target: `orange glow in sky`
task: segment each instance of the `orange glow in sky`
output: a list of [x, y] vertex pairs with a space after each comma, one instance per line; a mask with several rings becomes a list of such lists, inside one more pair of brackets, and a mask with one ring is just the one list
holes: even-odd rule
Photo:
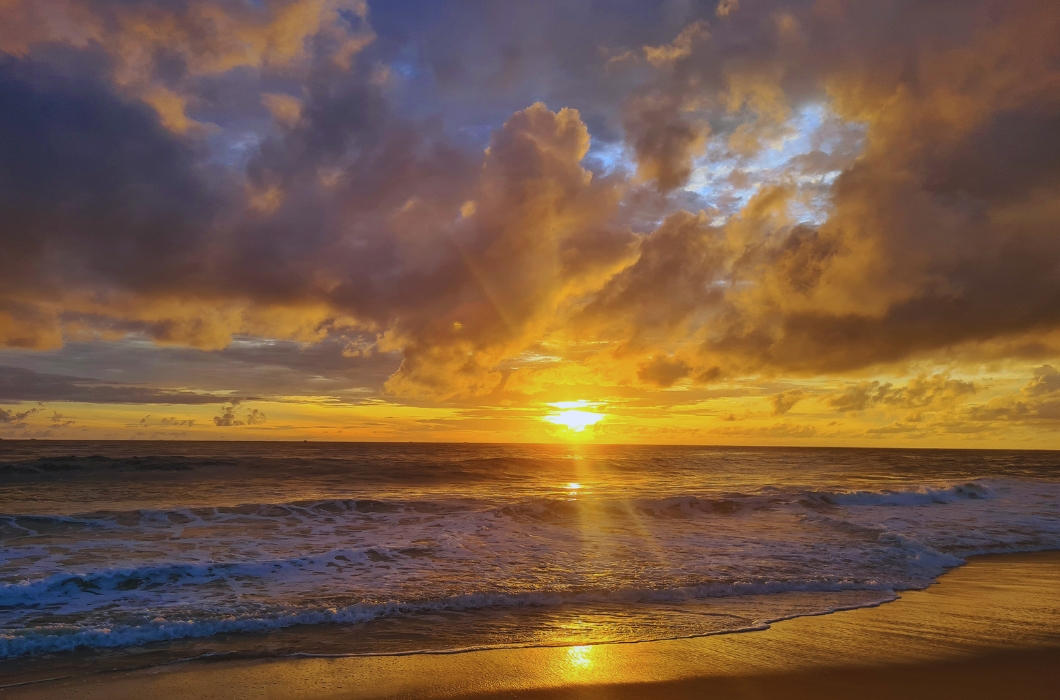
[[[446, 12], [418, 12], [379, 0], [160, 1], [0, 0], [0, 134], [0, 142], [26, 145], [0, 157], [4, 218], [0, 227], [0, 439], [243, 439], [1060, 448], [1060, 219], [1057, 144], [1060, 4], [1053, 0], [962, 4], [949, 27], [936, 3], [790, 2], [628, 3], [621, 8], [578, 0], [579, 33], [550, 32], [567, 21], [567, 2], [512, 3], [512, 21], [467, 3], [443, 3]], [[218, 100], [219, 84], [240, 99]]]

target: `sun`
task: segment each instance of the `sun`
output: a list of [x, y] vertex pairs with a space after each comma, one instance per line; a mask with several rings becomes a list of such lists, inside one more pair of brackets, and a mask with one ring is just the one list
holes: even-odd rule
[[600, 422], [605, 416], [604, 414], [579, 410], [565, 410], [545, 416], [543, 420], [559, 425], [563, 426], [575, 432], [582, 432], [588, 427]]
[[561, 402], [548, 404], [554, 408], [563, 409], [546, 415], [541, 418], [547, 422], [562, 426], [574, 432], [582, 432], [587, 428], [597, 424], [605, 418], [606, 414], [585, 409], [597, 406], [598, 404], [585, 401], [575, 401], [573, 402]]

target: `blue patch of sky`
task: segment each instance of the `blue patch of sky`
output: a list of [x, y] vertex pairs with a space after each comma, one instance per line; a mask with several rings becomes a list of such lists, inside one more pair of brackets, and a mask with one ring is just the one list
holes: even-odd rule
[[415, 63], [411, 60], [406, 58], [401, 58], [390, 63], [389, 68], [404, 79], [409, 80], [413, 80], [417, 75], [417, 71]]
[[461, 125], [455, 129], [456, 133], [471, 142], [484, 148], [488, 145], [492, 132], [500, 125], [488, 124]]
[[592, 139], [590, 143], [590, 149], [583, 163], [587, 169], [601, 176], [605, 176], [618, 172], [634, 173], [636, 166], [632, 152], [623, 141], [608, 141]]
[[[729, 217], [739, 212], [763, 186], [783, 182], [792, 184], [799, 189], [799, 196], [792, 199], [791, 213], [795, 220], [813, 225], [820, 225], [827, 217], [830, 205], [829, 187], [839, 174], [838, 170], [826, 172], [803, 172], [797, 165], [798, 157], [818, 151], [830, 156], [843, 137], [831, 134], [825, 129], [830, 117], [826, 104], [810, 103], [799, 108], [788, 122], [784, 134], [771, 143], [766, 143], [754, 156], [747, 158], [733, 153], [721, 143], [714, 143], [697, 163], [686, 189], [701, 196], [720, 211], [714, 223], [719, 226]], [[733, 173], [740, 173], [743, 178], [733, 178]]]
[[239, 170], [243, 169], [251, 158], [256, 154], [261, 143], [264, 138], [263, 132], [251, 131], [242, 131], [235, 133], [218, 131], [207, 138], [211, 164]]

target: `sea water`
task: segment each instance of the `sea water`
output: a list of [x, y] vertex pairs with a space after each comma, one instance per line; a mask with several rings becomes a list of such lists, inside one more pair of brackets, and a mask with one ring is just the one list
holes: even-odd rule
[[888, 602], [904, 590], [922, 588], [972, 554], [1060, 549], [1060, 452], [618, 446], [1, 441], [0, 457], [0, 659], [89, 650], [129, 655], [148, 649], [176, 654], [386, 654], [543, 644], [624, 642], [759, 629], [778, 619]]

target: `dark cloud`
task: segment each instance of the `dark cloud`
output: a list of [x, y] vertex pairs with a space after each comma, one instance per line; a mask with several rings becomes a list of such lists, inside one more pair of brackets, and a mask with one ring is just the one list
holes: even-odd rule
[[641, 240], [636, 261], [610, 278], [580, 315], [579, 322], [608, 326], [621, 337], [636, 339], [640, 336], [687, 338], [705, 319], [699, 314], [707, 314], [724, 299], [724, 264], [726, 255], [721, 231], [712, 226], [704, 211], [696, 215], [682, 211], [669, 216], [657, 230]]
[[24, 411], [18, 412], [0, 408], [0, 424], [9, 425], [14, 425], [20, 427], [25, 419], [43, 409], [36, 407]]
[[865, 381], [852, 385], [843, 391], [828, 398], [828, 403], [838, 411], [847, 412], [858, 412], [879, 404], [888, 396], [892, 388], [891, 383], [884, 384], [878, 381]]
[[189, 391], [160, 389], [60, 375], [35, 372], [19, 368], [0, 366], [0, 402], [13, 403], [33, 401], [42, 402], [60, 401], [89, 403], [158, 404], [172, 404], [191, 405], [219, 403], [228, 401], [229, 397]]
[[[737, 361], [803, 371], [830, 372], [889, 362], [963, 343], [1055, 327], [1060, 289], [1054, 272], [1060, 253], [1053, 233], [1060, 220], [1043, 202], [1057, 193], [1055, 132], [1046, 133], [1060, 112], [1060, 100], [1055, 99], [1058, 48], [1047, 36], [1059, 25], [1060, 13], [1044, 3], [968, 4], [960, 18], [939, 15], [947, 3], [924, 5], [891, 3], [893, 21], [912, 30], [905, 37], [883, 34], [859, 46], [816, 43], [811, 52], [832, 51], [836, 59], [835, 72], [819, 68], [819, 78], [829, 82], [839, 115], [868, 122], [868, 147], [860, 159], [838, 177], [832, 190], [833, 213], [811, 236], [795, 229], [778, 244], [764, 239], [742, 276], [757, 291], [734, 298], [730, 326], [707, 345], [707, 351], [739, 356]], [[846, 29], [851, 37], [869, 36], [874, 28], [862, 22], [884, 10], [878, 3], [869, 10], [835, 3], [837, 15], [823, 19], [811, 14], [798, 18], [809, 33]], [[883, 40], [889, 40], [891, 56], [873, 67], [868, 63]], [[943, 20], [952, 22], [951, 33], [935, 35]], [[989, 80], [973, 81], [972, 75], [990, 75]]]
[[147, 427], [156, 426], [189, 428], [194, 427], [196, 423], [196, 419], [183, 419], [175, 417], [169, 417], [155, 418], [150, 415], [146, 415], [137, 423], [131, 427]]
[[[14, 346], [57, 345], [57, 327], [64, 313], [77, 313], [63, 303], [68, 290], [86, 287], [148, 295], [196, 280], [204, 257], [209, 223], [218, 210], [215, 195], [207, 192], [212, 183], [196, 164], [192, 150], [165, 132], [151, 108], [119, 98], [96, 80], [58, 76], [42, 66], [0, 58], [0, 227], [0, 243], [7, 252], [0, 261], [0, 340]], [[84, 300], [84, 307], [107, 307], [102, 300]]]
[[236, 400], [223, 407], [221, 413], [213, 418], [214, 425], [218, 427], [236, 427], [262, 424], [266, 422], [266, 417], [264, 413], [258, 409], [254, 408], [249, 409], [239, 417], [237, 411], [240, 407], [241, 401]]
[[[227, 350], [277, 367], [350, 380], [356, 374], [394, 394], [433, 400], [497, 394], [522, 355], [538, 347], [620, 385], [670, 386], [725, 377], [839, 373], [1006, 340], [1037, 338], [1043, 355], [1057, 350], [1042, 337], [1060, 327], [1060, 96], [1060, 8], [1043, 0], [689, 2], [393, 3], [370, 8], [357, 1], [287, 0], [267, 3], [46, 1], [6, 3], [0, 22], [0, 345], [50, 349], [71, 341], [145, 337], [157, 343], [221, 350], [240, 337], [263, 337], [315, 350]], [[5, 369], [0, 400], [210, 403], [214, 396]], [[898, 387], [870, 382], [827, 400], [843, 412], [882, 404], [923, 411], [974, 390], [934, 374]], [[820, 123], [813, 139], [798, 131], [813, 114]], [[811, 142], [793, 155], [784, 150], [801, 138]]]
[[400, 364], [400, 355], [369, 351], [375, 340], [374, 335], [354, 336], [337, 335], [314, 343], [303, 343], [236, 336], [226, 349], [209, 352], [177, 345], [159, 347], [141, 337], [115, 341], [71, 341], [59, 349], [46, 352], [8, 350], [0, 354], [0, 364], [46, 374], [65, 375], [130, 385], [165, 387], [198, 387], [229, 396], [327, 396], [349, 400], [363, 399], [366, 393], [373, 393]]
[[705, 150], [710, 127], [706, 123], [694, 121], [664, 101], [660, 104], [656, 98], [647, 97], [635, 101], [629, 106], [624, 122], [624, 128], [637, 159], [637, 173], [640, 178], [655, 183], [660, 190], [668, 191], [685, 184], [691, 174], [695, 158]]
[[806, 397], [806, 392], [800, 389], [791, 389], [775, 395], [771, 398], [771, 403], [773, 407], [773, 415], [778, 416], [786, 414], [800, 401]]
[[688, 376], [691, 369], [688, 364], [679, 358], [670, 357], [663, 354], [658, 354], [649, 361], [640, 365], [637, 377], [647, 384], [663, 387], [669, 387]]
[[865, 381], [851, 385], [841, 392], [827, 398], [827, 402], [838, 411], [849, 412], [856, 412], [883, 405], [895, 408], [920, 410], [927, 409], [950, 408], [974, 395], [978, 390], [974, 383], [962, 380], [954, 379], [942, 374], [924, 375], [913, 378], [904, 385], [898, 386], [877, 381]]

